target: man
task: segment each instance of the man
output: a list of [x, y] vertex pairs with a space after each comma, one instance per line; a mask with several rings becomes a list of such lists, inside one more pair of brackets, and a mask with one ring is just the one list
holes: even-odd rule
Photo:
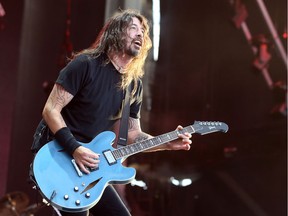
[[[89, 168], [97, 168], [100, 160], [98, 153], [92, 151], [77, 142], [88, 143], [98, 134], [107, 130], [111, 130], [118, 134], [123, 105], [123, 101], [127, 87], [131, 84], [130, 114], [128, 128], [128, 144], [134, 143], [147, 139], [152, 138], [152, 136], [142, 131], [140, 125], [140, 111], [142, 100], [142, 83], [140, 78], [143, 74], [143, 66], [149, 50], [151, 47], [151, 41], [149, 37], [149, 29], [146, 18], [135, 11], [129, 10], [125, 10], [113, 16], [102, 29], [94, 44], [89, 48], [78, 53], [73, 56], [71, 61], [60, 73], [43, 109], [43, 118], [55, 138], [62, 146], [75, 160], [82, 172], [89, 174]], [[108, 186], [105, 190], [101, 199], [90, 211], [93, 215], [131, 215], [125, 207], [112, 186]], [[179, 136], [178, 140], [153, 149], [150, 151], [165, 150], [189, 150], [191, 142], [191, 135], [186, 133]], [[65, 212], [60, 212], [64, 215], [88, 215], [88, 212], [71, 213]], [[181, 130], [181, 125], [176, 128]]]

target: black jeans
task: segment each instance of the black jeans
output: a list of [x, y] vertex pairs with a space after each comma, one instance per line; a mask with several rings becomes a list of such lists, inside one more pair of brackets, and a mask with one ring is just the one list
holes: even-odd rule
[[109, 185], [105, 190], [99, 202], [93, 207], [88, 211], [76, 213], [72, 213], [66, 212], [61, 211], [62, 216], [88, 216], [90, 212], [93, 216], [131, 216], [131, 215], [119, 196], [113, 186]]

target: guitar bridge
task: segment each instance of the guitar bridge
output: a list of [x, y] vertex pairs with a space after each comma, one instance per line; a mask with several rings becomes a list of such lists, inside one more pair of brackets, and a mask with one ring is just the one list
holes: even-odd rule
[[76, 159], [72, 159], [71, 161], [79, 177], [83, 176], [83, 174], [80, 170], [75, 160]]

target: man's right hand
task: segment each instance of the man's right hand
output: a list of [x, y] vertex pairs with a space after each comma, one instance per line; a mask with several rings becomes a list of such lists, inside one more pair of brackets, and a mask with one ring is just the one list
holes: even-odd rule
[[91, 168], [92, 169], [98, 168], [100, 160], [100, 155], [87, 148], [83, 146], [79, 146], [81, 147], [76, 148], [72, 155], [79, 167], [81, 171], [82, 171], [87, 174], [91, 173], [87, 167]]

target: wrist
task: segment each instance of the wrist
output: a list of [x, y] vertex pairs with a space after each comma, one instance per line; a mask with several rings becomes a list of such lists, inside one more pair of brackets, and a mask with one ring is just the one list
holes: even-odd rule
[[68, 127], [63, 127], [54, 134], [55, 138], [59, 143], [63, 148], [64, 146], [65, 151], [72, 155], [76, 148], [79, 148], [77, 147], [81, 146], [77, 141], [73, 135]]

